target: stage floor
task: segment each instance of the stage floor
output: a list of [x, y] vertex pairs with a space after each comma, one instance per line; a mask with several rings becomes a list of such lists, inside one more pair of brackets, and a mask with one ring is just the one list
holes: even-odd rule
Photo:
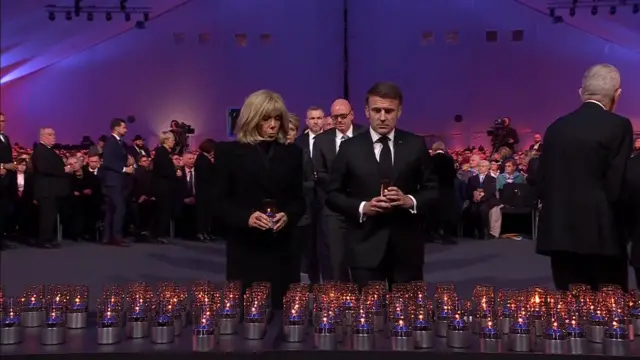
[[[134, 281], [144, 281], [154, 285], [158, 281], [169, 280], [185, 284], [201, 279], [215, 282], [224, 280], [225, 268], [225, 255], [224, 242], [205, 244], [175, 239], [171, 245], [135, 244], [129, 248], [119, 248], [90, 243], [78, 243], [63, 241], [63, 249], [47, 250], [25, 247], [0, 253], [0, 281], [7, 295], [19, 296], [25, 286], [33, 284], [84, 284], [89, 286], [91, 294], [99, 294], [103, 285], [114, 283], [123, 284]], [[445, 246], [438, 244], [427, 244], [425, 248], [425, 280], [432, 284], [443, 282], [455, 282], [461, 296], [470, 297], [473, 287], [478, 284], [491, 284], [499, 288], [521, 288], [532, 285], [553, 286], [548, 258], [535, 254], [534, 242], [529, 240], [493, 240], [489, 241], [463, 240], [456, 246]]]

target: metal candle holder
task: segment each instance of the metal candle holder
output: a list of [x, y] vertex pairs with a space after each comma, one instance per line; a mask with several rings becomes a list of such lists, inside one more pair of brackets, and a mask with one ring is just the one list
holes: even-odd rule
[[86, 286], [78, 286], [70, 290], [66, 312], [66, 320], [67, 328], [72, 329], [82, 329], [87, 327], [88, 309], [88, 290]]
[[335, 326], [331, 323], [325, 318], [315, 327], [314, 332], [314, 345], [317, 350], [329, 351], [333, 351], [337, 349], [337, 337], [336, 330]]
[[586, 330], [576, 322], [574, 320], [571, 325], [565, 328], [565, 332], [569, 342], [570, 352], [573, 354], [582, 354], [586, 352], [587, 342], [588, 344]]
[[111, 345], [116, 344], [122, 341], [122, 324], [118, 314], [113, 314], [109, 311], [108, 311], [99, 317], [97, 328], [97, 343], [100, 345]]
[[438, 313], [436, 317], [435, 326], [435, 335], [442, 338], [446, 337], [448, 329], [449, 324], [453, 319], [453, 314], [448, 311], [443, 311]]
[[630, 310], [630, 323], [631, 325], [634, 330], [634, 335], [639, 336], [640, 336], [640, 308], [637, 307]]
[[489, 309], [487, 309], [480, 313], [475, 317], [472, 320], [472, 325], [471, 327], [474, 334], [480, 334], [480, 333], [483, 329], [483, 328], [487, 327], [489, 322], [490, 322], [493, 317], [492, 311]]
[[47, 315], [45, 320], [43, 329], [41, 331], [41, 345], [58, 345], [62, 344], [66, 342], [66, 325], [62, 314], [57, 313], [55, 310], [50, 310], [49, 314]]
[[127, 318], [125, 326], [126, 337], [132, 339], [145, 338], [149, 336], [149, 322], [148, 315], [144, 309], [140, 308], [135, 309], [127, 313]]
[[193, 338], [192, 342], [193, 346], [193, 350], [199, 352], [207, 352], [213, 350], [217, 341], [215, 328], [217, 327], [209, 319], [203, 318], [200, 323], [200, 325], [196, 326], [193, 331]]
[[21, 323], [23, 327], [30, 328], [38, 327], [42, 326], [46, 317], [46, 313], [44, 309], [44, 305], [41, 300], [37, 299], [34, 295], [34, 297], [28, 299], [24, 299], [23, 305], [21, 311]]
[[421, 349], [434, 348], [434, 340], [435, 336], [432, 324], [431, 322], [423, 319], [418, 319], [413, 323], [412, 328], [412, 333], [414, 340], [414, 344], [415, 348]]
[[244, 338], [250, 340], [258, 340], [263, 339], [266, 333], [266, 317], [265, 312], [259, 311], [255, 311], [245, 314], [243, 325], [243, 330]]
[[16, 306], [16, 302], [12, 299], [3, 299], [2, 304], [3, 306], [0, 327], [0, 345], [12, 345], [22, 343], [24, 335], [24, 330], [20, 323], [20, 315]]
[[480, 342], [480, 346], [481, 352], [488, 353], [500, 353], [502, 350], [502, 331], [493, 327], [493, 323], [490, 321], [488, 321], [486, 326], [481, 328], [479, 334]]
[[588, 326], [586, 327], [587, 337], [587, 341], [595, 343], [602, 343], [604, 338], [605, 333], [607, 328], [607, 322], [606, 317], [598, 314], [592, 314], [589, 318]]
[[614, 324], [606, 329], [603, 339], [603, 348], [605, 356], [628, 356], [630, 350], [630, 346], [629, 333], [627, 329], [614, 323]]
[[375, 330], [371, 323], [367, 322], [365, 318], [360, 319], [362, 320], [353, 320], [358, 323], [352, 325], [352, 333], [351, 337], [353, 350], [360, 351], [370, 351], [374, 349], [375, 345]]
[[509, 346], [510, 350], [516, 352], [530, 352], [534, 346], [535, 340], [535, 332], [527, 322], [520, 318], [519, 321], [513, 324], [511, 328], [508, 336]]
[[468, 322], [458, 316], [449, 323], [447, 331], [447, 346], [453, 348], [467, 348], [471, 346], [471, 334]]
[[374, 331], [379, 332], [385, 330], [386, 320], [385, 312], [383, 306], [383, 302], [375, 302], [371, 311], [371, 315], [374, 329]]
[[546, 354], [563, 354], [567, 352], [569, 343], [566, 332], [556, 326], [551, 327], [546, 329], [543, 335], [544, 346]]
[[545, 331], [544, 318], [543, 314], [541, 310], [535, 310], [528, 314], [528, 321], [531, 325], [532, 323], [533, 328], [535, 331], [535, 335], [536, 337], [540, 337], [544, 335]]
[[294, 311], [290, 314], [286, 315], [283, 321], [283, 327], [284, 341], [291, 343], [297, 343], [304, 342], [306, 335], [305, 317]]
[[150, 338], [152, 343], [157, 344], [169, 344], [175, 342], [175, 330], [174, 317], [170, 314], [159, 314], [154, 320], [151, 327], [150, 332]]
[[415, 345], [413, 335], [411, 328], [406, 325], [401, 321], [397, 324], [391, 328], [391, 345], [393, 350], [405, 351], [414, 349]]
[[238, 333], [238, 315], [236, 310], [232, 308], [226, 308], [218, 311], [216, 320], [219, 327], [220, 335], [232, 335]]

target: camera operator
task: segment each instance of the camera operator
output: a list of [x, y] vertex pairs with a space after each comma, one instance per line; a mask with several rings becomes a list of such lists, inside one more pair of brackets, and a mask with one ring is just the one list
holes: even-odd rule
[[492, 153], [495, 153], [498, 149], [502, 147], [506, 147], [513, 151], [515, 150], [515, 145], [519, 143], [519, 139], [517, 131], [514, 128], [510, 127], [511, 120], [507, 117], [503, 117], [494, 121], [494, 125], [487, 131], [487, 135], [491, 137]]
[[195, 129], [190, 125], [173, 119], [170, 123], [170, 127], [169, 131], [172, 132], [175, 138], [175, 144], [174, 153], [181, 156], [189, 148], [188, 139], [189, 135], [193, 135], [195, 133]]

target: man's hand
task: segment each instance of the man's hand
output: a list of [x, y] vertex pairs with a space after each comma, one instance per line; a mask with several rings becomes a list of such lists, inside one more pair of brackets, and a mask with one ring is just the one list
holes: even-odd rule
[[190, 205], [194, 205], [196, 201], [194, 197], [184, 198], [184, 203]]
[[475, 190], [473, 193], [473, 198], [474, 202], [479, 202], [484, 197], [484, 193], [483, 191]]
[[125, 168], [125, 173], [131, 174], [134, 173], [134, 168], [131, 166]]
[[84, 195], [92, 195], [92, 190], [90, 189], [85, 189], [83, 192]]
[[384, 196], [389, 202], [392, 207], [402, 207], [408, 209], [413, 208], [414, 204], [412, 200], [408, 196], [404, 195], [400, 189], [396, 187], [390, 187], [384, 191]]
[[138, 203], [141, 203], [147, 200], [147, 197], [143, 195], [138, 199]]
[[278, 231], [282, 229], [288, 222], [288, 218], [286, 214], [284, 213], [279, 213], [277, 214], [276, 214], [273, 220], [274, 226], [273, 231]]
[[269, 218], [264, 214], [260, 212], [254, 212], [250, 217], [248, 223], [248, 224], [250, 228], [256, 228], [262, 230], [266, 230], [271, 228], [271, 222]]
[[391, 204], [387, 198], [381, 196], [372, 199], [364, 204], [363, 211], [363, 215], [367, 217], [373, 216], [377, 214], [383, 213], [387, 211], [391, 208]]
[[2, 167], [6, 170], [10, 171], [15, 170], [15, 164], [13, 163], [6, 163], [5, 165], [4, 163]]
[[74, 196], [80, 196], [80, 193], [76, 191], [77, 192], [73, 192]]
[[22, 197], [23, 193], [23, 191], [19, 190], [18, 191], [18, 197]]
[[177, 169], [176, 172], [176, 176], [178, 177], [182, 177], [183, 174], [181, 170], [179, 169]]
[[70, 173], [74, 170], [70, 167], [72, 166], [68, 166], [68, 165], [64, 167], [64, 172], [66, 173]]
[[5, 176], [7, 174], [7, 170], [3, 167], [4, 168], [0, 168], [0, 176]]

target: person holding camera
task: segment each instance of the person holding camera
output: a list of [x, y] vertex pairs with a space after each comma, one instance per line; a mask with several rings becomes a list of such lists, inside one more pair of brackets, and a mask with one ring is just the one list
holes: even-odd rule
[[491, 138], [491, 142], [493, 149], [494, 154], [498, 148], [506, 147], [513, 151], [515, 150], [515, 145], [519, 144], [519, 139], [518, 134], [516, 130], [510, 126], [511, 119], [507, 117], [503, 117], [494, 121], [494, 125], [487, 133]]
[[174, 154], [181, 156], [187, 151], [189, 147], [188, 142], [188, 136], [195, 134], [195, 129], [189, 125], [183, 122], [180, 122], [176, 120], [172, 120], [170, 123], [170, 127], [169, 131], [174, 134], [175, 141]]

